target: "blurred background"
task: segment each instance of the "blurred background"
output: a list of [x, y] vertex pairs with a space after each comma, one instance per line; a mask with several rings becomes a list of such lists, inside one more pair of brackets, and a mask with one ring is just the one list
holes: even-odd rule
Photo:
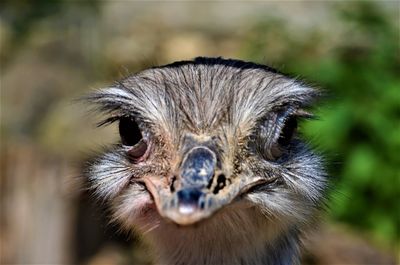
[[320, 119], [301, 124], [301, 131], [311, 144], [326, 156], [333, 185], [328, 211], [323, 214], [323, 225], [305, 241], [304, 264], [399, 264], [400, 188], [400, 34], [399, 1], [367, 1], [219, 2], [167, 2], [36, 0], [3, 0], [0, 4], [0, 76], [1, 80], [0, 223], [0, 263], [5, 264], [149, 264], [149, 258], [139, 238], [122, 232], [108, 222], [104, 206], [94, 204], [85, 188], [84, 178], [79, 177], [87, 161], [103, 146], [111, 143], [119, 137], [115, 127], [95, 129], [96, 120], [77, 99], [92, 89], [107, 86], [117, 79], [145, 68], [201, 55], [229, 57], [267, 64], [325, 90], [327, 96], [315, 110]]

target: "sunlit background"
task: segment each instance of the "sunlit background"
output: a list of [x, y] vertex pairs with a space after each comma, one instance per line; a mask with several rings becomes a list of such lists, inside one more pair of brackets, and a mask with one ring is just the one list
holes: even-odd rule
[[92, 264], [148, 264], [149, 258], [137, 236], [119, 232], [117, 227], [109, 224], [103, 207], [93, 203], [80, 176], [86, 162], [103, 146], [111, 143], [119, 137], [115, 127], [95, 129], [96, 120], [77, 99], [92, 89], [105, 87], [117, 79], [145, 68], [201, 55], [243, 59], [269, 65], [324, 90], [326, 95], [315, 110], [320, 119], [302, 124], [301, 130], [305, 138], [325, 156], [332, 180], [329, 208], [323, 216], [323, 222], [317, 233], [312, 233], [306, 241], [303, 264], [399, 264], [400, 188], [400, 73], [399, 1], [378, 1], [320, 2], [316, 1], [270, 2], [178, 2], [95, 1], [5, 0], [0, 3], [1, 150], [0, 191], [1, 205], [0, 263]]

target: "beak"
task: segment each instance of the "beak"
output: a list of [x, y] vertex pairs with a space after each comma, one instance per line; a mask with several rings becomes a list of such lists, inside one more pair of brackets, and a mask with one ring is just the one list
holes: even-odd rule
[[188, 225], [196, 222], [211, 215], [215, 206], [213, 203], [213, 198], [215, 201], [215, 196], [212, 196], [211, 186], [215, 176], [217, 160], [215, 153], [207, 147], [203, 146], [199, 146], [191, 149], [186, 155], [181, 165], [179, 176], [179, 182], [177, 183], [177, 189], [172, 195], [171, 199], [166, 201], [166, 202], [163, 206], [163, 212], [164, 216], [181, 225]]
[[247, 186], [244, 180], [240, 178], [228, 179], [225, 174], [221, 169], [216, 153], [206, 146], [200, 145], [194, 147], [187, 152], [183, 160], [179, 169], [179, 173], [174, 182], [167, 189], [165, 186], [157, 185], [153, 182], [145, 184], [152, 194], [158, 209], [160, 215], [179, 225], [189, 225], [200, 221], [210, 216], [218, 210], [232, 202], [243, 190]]

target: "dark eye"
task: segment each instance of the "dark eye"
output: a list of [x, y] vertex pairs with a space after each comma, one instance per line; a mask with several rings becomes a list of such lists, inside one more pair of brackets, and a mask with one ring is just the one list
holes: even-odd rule
[[297, 128], [297, 121], [296, 117], [292, 116], [291, 116], [287, 118], [283, 127], [281, 130], [278, 140], [278, 144], [283, 147], [285, 147], [289, 145], [291, 140], [292, 139]]
[[135, 121], [130, 118], [124, 117], [120, 119], [119, 124], [119, 131], [121, 139], [123, 145], [132, 146], [136, 144], [142, 139], [142, 135], [138, 125]]
[[290, 116], [286, 118], [286, 119], [283, 126], [280, 130], [278, 139], [274, 141], [273, 142], [270, 147], [269, 155], [269, 159], [274, 160], [275, 160], [282, 156], [287, 149], [294, 135], [297, 128], [297, 121], [296, 117], [292, 116]]
[[261, 124], [258, 131], [257, 130], [253, 139], [252, 144], [255, 145], [255, 149], [267, 160], [274, 161], [278, 159], [284, 155], [288, 151], [293, 138], [296, 132], [297, 126], [297, 121], [298, 115], [293, 113], [293, 109], [288, 109], [280, 111], [271, 112]]
[[133, 119], [126, 117], [122, 117], [119, 122], [119, 131], [121, 139], [123, 145], [131, 147], [128, 152], [129, 157], [136, 160], [142, 157], [146, 152], [147, 148], [147, 144], [145, 140], [142, 136], [142, 134], [138, 125]]

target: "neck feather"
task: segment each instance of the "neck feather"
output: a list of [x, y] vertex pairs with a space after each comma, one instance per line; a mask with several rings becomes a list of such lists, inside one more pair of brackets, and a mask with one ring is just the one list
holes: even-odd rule
[[277, 265], [298, 264], [298, 232], [294, 229], [284, 225], [273, 218], [267, 218], [254, 208], [248, 208], [243, 210], [227, 212], [223, 212], [195, 226], [183, 227], [179, 227], [170, 223], [161, 222], [159, 226], [146, 235], [155, 249], [157, 264], [207, 264], [211, 265], [218, 264], [224, 265], [237, 264], [262, 264]]

